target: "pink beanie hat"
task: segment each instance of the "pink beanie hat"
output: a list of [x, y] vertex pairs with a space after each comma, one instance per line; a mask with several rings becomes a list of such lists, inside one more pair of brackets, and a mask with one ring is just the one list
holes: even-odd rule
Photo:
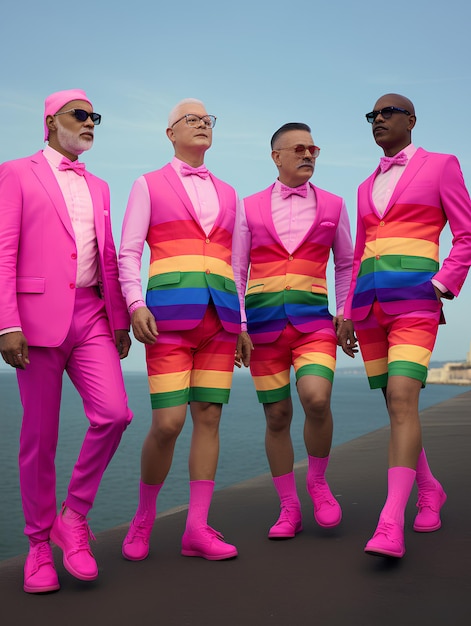
[[53, 93], [47, 97], [45, 101], [44, 124], [44, 141], [48, 141], [49, 130], [46, 124], [46, 119], [49, 115], [53, 116], [65, 105], [69, 102], [76, 100], [81, 100], [87, 102], [91, 105], [90, 101], [86, 95], [85, 91], [78, 89], [71, 89]]

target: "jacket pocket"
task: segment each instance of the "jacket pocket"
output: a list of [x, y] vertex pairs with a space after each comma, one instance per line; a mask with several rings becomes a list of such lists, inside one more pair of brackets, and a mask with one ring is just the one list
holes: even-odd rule
[[255, 284], [257, 285], [253, 285], [247, 289], [247, 295], [251, 295], [261, 293], [264, 291], [264, 284]]
[[402, 257], [401, 260], [401, 267], [405, 269], [412, 269], [424, 271], [436, 272], [438, 269], [438, 263], [433, 259], [421, 257]]
[[45, 279], [37, 277], [17, 277], [17, 293], [36, 293], [41, 294], [45, 292]]
[[154, 276], [149, 279], [148, 286], [149, 290], [168, 285], [177, 284], [181, 281], [181, 272], [171, 272], [158, 275]]

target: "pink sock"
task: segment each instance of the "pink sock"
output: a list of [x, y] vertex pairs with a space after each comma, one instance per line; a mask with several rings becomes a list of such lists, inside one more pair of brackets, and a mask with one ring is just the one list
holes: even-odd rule
[[136, 515], [145, 519], [154, 520], [156, 513], [156, 503], [159, 492], [163, 485], [163, 483], [152, 485], [143, 483], [141, 479], [140, 484], [139, 504]]
[[325, 474], [329, 461], [329, 456], [323, 457], [315, 457], [308, 454], [308, 466], [307, 481], [308, 487], [312, 488], [315, 483], [320, 484], [325, 484]]
[[186, 529], [195, 529], [203, 526], [207, 526], [208, 515], [215, 484], [214, 481], [206, 480], [198, 480], [196, 481], [190, 481], [190, 493], [189, 506], [186, 525]]
[[275, 477], [272, 479], [280, 500], [281, 505], [290, 506], [300, 508], [300, 502], [298, 496], [296, 487], [294, 471], [281, 476]]
[[436, 487], [437, 482], [432, 473], [428, 464], [426, 454], [423, 448], [418, 458], [416, 472], [416, 479], [419, 490], [429, 487]]
[[416, 475], [416, 471], [410, 468], [404, 467], [393, 467], [388, 470], [388, 493], [386, 502], [381, 512], [380, 517], [392, 519], [403, 527], [404, 525], [404, 516], [405, 510]]

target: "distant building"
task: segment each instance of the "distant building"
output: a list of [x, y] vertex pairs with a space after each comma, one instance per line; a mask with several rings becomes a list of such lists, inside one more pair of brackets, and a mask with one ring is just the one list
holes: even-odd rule
[[429, 369], [427, 380], [427, 383], [440, 384], [471, 385], [471, 342], [470, 344], [470, 349], [467, 355], [466, 361], [462, 362], [453, 362], [445, 363], [442, 367]]

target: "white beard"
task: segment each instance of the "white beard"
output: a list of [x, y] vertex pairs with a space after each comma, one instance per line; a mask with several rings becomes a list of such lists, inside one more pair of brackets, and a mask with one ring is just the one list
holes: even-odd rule
[[93, 140], [88, 137], [83, 137], [74, 132], [63, 127], [58, 119], [56, 117], [57, 131], [57, 138], [58, 142], [63, 149], [71, 154], [79, 155], [93, 146]]

